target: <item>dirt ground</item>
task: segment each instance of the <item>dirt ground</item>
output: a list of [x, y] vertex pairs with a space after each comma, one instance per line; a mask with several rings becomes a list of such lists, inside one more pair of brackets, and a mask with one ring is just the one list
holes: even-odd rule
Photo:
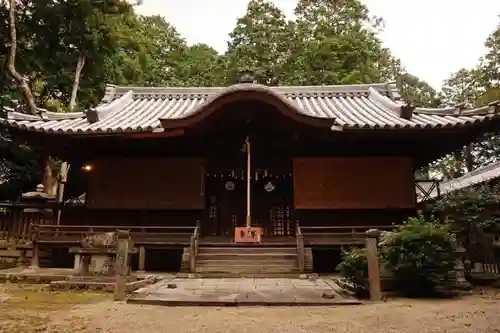
[[17, 285], [0, 285], [0, 332], [12, 333], [45, 332], [61, 333], [86, 332], [91, 333], [116, 332], [153, 333], [157, 332], [194, 333], [227, 333], [231, 332], [262, 333], [278, 332], [283, 333], [293, 333], [306, 332], [310, 333], [361, 332], [379, 333], [406, 332], [448, 332], [465, 333], [500, 332], [500, 290], [477, 290], [473, 295], [447, 300], [425, 300], [391, 299], [383, 303], [331, 308], [316, 307], [306, 308], [301, 307], [279, 308], [239, 308], [235, 307], [221, 308], [194, 308], [184, 307], [178, 308], [132, 305], [111, 302], [109, 295], [86, 293], [52, 293], [41, 291], [39, 287], [25, 287]]

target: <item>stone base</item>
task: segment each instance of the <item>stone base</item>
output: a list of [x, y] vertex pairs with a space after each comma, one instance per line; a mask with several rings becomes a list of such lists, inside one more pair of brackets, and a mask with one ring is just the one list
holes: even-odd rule
[[28, 269], [24, 269], [20, 267], [15, 268], [3, 271], [0, 271], [0, 283], [8, 283], [39, 284], [48, 284], [53, 281], [66, 279], [71, 274], [71, 270], [67, 269], [42, 269], [38, 270]]
[[[84, 290], [104, 292], [114, 292], [115, 286], [115, 279], [110, 277], [74, 277], [63, 281], [54, 281], [50, 283], [51, 290], [62, 290], [66, 291], [71, 290]], [[135, 277], [126, 277], [125, 290], [128, 294], [147, 285], [155, 282], [155, 280], [146, 279], [137, 281]]]
[[349, 297], [344, 297], [336, 291], [340, 288], [333, 281], [320, 279], [314, 281], [295, 279], [280, 278], [272, 279], [268, 278], [260, 279], [224, 279], [174, 279], [170, 281], [164, 280], [134, 292], [127, 299], [126, 303], [174, 306], [325, 306], [362, 304], [359, 300]]

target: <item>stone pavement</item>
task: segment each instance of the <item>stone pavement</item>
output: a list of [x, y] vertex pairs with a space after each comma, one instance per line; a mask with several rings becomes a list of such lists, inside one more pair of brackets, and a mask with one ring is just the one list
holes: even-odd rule
[[[341, 289], [334, 281], [327, 279], [318, 279], [314, 280], [283, 278], [218, 278], [188, 279], [176, 278], [171, 280], [163, 280], [157, 283], [135, 291], [128, 299], [128, 303], [149, 304], [155, 305], [186, 306], [202, 305], [213, 306], [258, 305], [280, 305], [285, 306], [300, 305], [304, 306], [311, 305], [331, 305], [360, 304], [360, 302], [343, 294]], [[323, 298], [325, 292], [329, 294], [334, 298]]]

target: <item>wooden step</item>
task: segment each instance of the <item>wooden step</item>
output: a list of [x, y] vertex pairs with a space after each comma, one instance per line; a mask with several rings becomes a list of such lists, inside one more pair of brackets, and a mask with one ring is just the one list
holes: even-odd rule
[[198, 266], [196, 268], [196, 272], [203, 273], [257, 273], [261, 274], [268, 273], [298, 273], [298, 269], [294, 266], [289, 267], [279, 266], [280, 267], [274, 266], [243, 266], [212, 266], [208, 267]]
[[292, 254], [296, 254], [296, 248], [292, 248], [286, 247], [288, 248], [264, 247], [200, 247], [198, 253], [201, 254], [237, 254], [241, 253], [245, 254], [256, 253], [256, 254], [261, 253], [271, 253]]
[[255, 261], [228, 260], [213, 260], [209, 259], [207, 260], [199, 260], [195, 263], [197, 267], [226, 266], [235, 266], [233, 267], [242, 266], [249, 267], [253, 266], [258, 267], [262, 267], [266, 266], [273, 267], [280, 267], [284, 266], [297, 267], [297, 263], [293, 260], [289, 261], [286, 260], [261, 262]]
[[299, 278], [300, 274], [293, 272], [269, 273], [249, 273], [215, 272], [196, 272], [194, 274], [196, 278]]
[[267, 247], [263, 246], [255, 247], [251, 246], [215, 247], [208, 247], [200, 246], [196, 259], [196, 273], [205, 276], [232, 277], [268, 277], [293, 275], [294, 277], [298, 275], [297, 258], [297, 252], [295, 247]]
[[243, 260], [226, 260], [208, 259], [205, 260], [197, 260], [196, 263], [197, 266], [204, 265], [204, 266], [221, 264], [224, 265], [257, 265], [263, 266], [293, 265], [297, 265], [297, 260], [285, 260], [265, 261]]
[[205, 260], [209, 259], [224, 260], [253, 260], [257, 261], [278, 260], [297, 260], [297, 254], [281, 253], [239, 253], [235, 254], [223, 253], [199, 253], [197, 256], [197, 260]]

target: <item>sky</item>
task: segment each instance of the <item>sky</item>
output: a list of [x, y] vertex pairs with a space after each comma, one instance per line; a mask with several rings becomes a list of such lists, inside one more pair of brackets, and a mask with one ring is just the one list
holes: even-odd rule
[[[372, 14], [383, 17], [385, 22], [385, 29], [380, 36], [385, 46], [391, 49], [394, 55], [400, 58], [410, 73], [419, 77], [438, 89], [450, 74], [462, 68], [472, 68], [477, 64], [478, 60], [485, 52], [484, 41], [500, 22], [500, 0], [363, 0]], [[237, 18], [244, 15], [248, 0], [143, 0], [143, 4], [138, 8], [138, 12], [145, 15], [160, 15], [176, 27], [181, 34], [190, 44], [199, 43], [206, 43], [220, 52], [225, 52], [228, 35], [235, 26]], [[289, 18], [292, 18], [296, 0], [272, 0]]]

